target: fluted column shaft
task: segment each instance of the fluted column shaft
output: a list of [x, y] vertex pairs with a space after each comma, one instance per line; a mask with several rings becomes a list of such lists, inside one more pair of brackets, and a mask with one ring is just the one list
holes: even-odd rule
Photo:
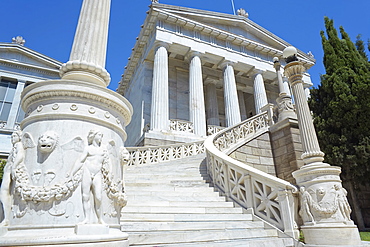
[[194, 134], [201, 136], [206, 136], [206, 126], [205, 105], [204, 98], [203, 81], [202, 74], [201, 61], [199, 56], [200, 55], [196, 54], [191, 57], [189, 71], [189, 100], [190, 120], [194, 126]]
[[224, 94], [226, 122], [227, 127], [232, 126], [236, 124], [241, 122], [240, 110], [239, 105], [237, 91], [235, 78], [233, 66], [229, 63], [224, 64]]
[[153, 73], [152, 93], [151, 108], [151, 117], [150, 126], [151, 130], [168, 130], [169, 122], [169, 115], [168, 82], [168, 54], [166, 46], [162, 44], [157, 47], [155, 54]]
[[262, 113], [261, 112], [261, 108], [268, 104], [268, 102], [265, 88], [264, 84], [263, 77], [260, 71], [256, 73], [254, 83], [254, 98], [255, 102], [256, 114]]
[[245, 103], [244, 94], [242, 91], [238, 91], [238, 98], [240, 109], [241, 119], [242, 121], [247, 119], [246, 107]]
[[207, 105], [206, 103], [207, 109], [207, 123], [210, 125], [220, 126], [219, 114], [217, 97], [216, 86], [214, 83], [210, 83], [206, 85], [207, 97]]
[[83, 2], [81, 11], [69, 61], [61, 67], [60, 73], [63, 79], [81, 80], [100, 85], [107, 86], [110, 81], [110, 77], [108, 73], [104, 68], [105, 67], [107, 46], [109, 20], [111, 0], [84, 0]]
[[297, 117], [298, 117], [298, 123], [302, 140], [303, 151], [302, 158], [306, 165], [313, 163], [322, 162], [324, 159], [324, 153], [320, 149], [319, 144], [313, 123], [308, 104], [307, 99], [304, 88], [303, 83], [302, 77], [305, 70], [304, 66], [297, 62], [292, 62], [285, 66], [285, 73], [288, 77], [290, 82], [295, 100]]

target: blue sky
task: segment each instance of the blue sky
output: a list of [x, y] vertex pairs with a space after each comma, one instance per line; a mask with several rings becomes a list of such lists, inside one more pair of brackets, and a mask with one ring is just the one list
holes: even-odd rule
[[[262, 0], [258, 1], [246, 0], [234, 0], [235, 8], [244, 8], [249, 14], [250, 19], [300, 49], [305, 52], [311, 51], [317, 60], [316, 65], [309, 71], [312, 77], [312, 81], [316, 86], [320, 81], [320, 74], [326, 74], [322, 62], [323, 54], [321, 44], [320, 30], [324, 30], [324, 15], [334, 19], [335, 27], [343, 26], [353, 40], [361, 33], [364, 40], [370, 39], [370, 0], [359, 0], [355, 1], [343, 0]], [[82, 0], [0, 0], [1, 11], [0, 24], [0, 42], [11, 42], [11, 38], [20, 35], [26, 39], [25, 46], [58, 60], [62, 62], [68, 61], [70, 51], [81, 5]], [[110, 28], [106, 69], [111, 73], [112, 81], [108, 88], [115, 90], [126, 65], [136, 38], [144, 21], [150, 0], [138, 0], [134, 1], [120, 0], [112, 0]], [[160, 0], [161, 3], [214, 11], [233, 14], [231, 0]]]

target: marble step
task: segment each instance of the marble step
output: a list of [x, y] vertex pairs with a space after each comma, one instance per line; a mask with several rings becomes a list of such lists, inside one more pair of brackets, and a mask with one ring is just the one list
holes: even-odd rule
[[221, 230], [228, 229], [259, 229], [257, 228], [263, 229], [264, 223], [259, 221], [253, 222], [255, 221], [236, 221], [214, 222], [196, 222], [191, 222], [121, 222], [121, 230], [125, 232], [129, 231], [133, 232], [140, 231], [148, 232], [146, 231], [175, 231], [198, 230], [218, 230], [223, 229]]
[[125, 171], [124, 174], [125, 178], [129, 179], [136, 178], [155, 178], [159, 179], [167, 177], [172, 177], [176, 178], [185, 177], [198, 177], [209, 176], [200, 171], [195, 169], [192, 171], [186, 170], [182, 171], [178, 171], [178, 172], [170, 170], [160, 169], [161, 170], [153, 171], [143, 170], [142, 172], [138, 171], [133, 172], [131, 171]]
[[[167, 169], [170, 170], [177, 172], [180, 172], [184, 170], [206, 170], [206, 165], [200, 165], [200, 161], [197, 161], [185, 163], [181, 163], [178, 161], [172, 161], [174, 162], [170, 162], [155, 164], [145, 165], [131, 166], [124, 168], [127, 170], [132, 170], [135, 172], [142, 170], [148, 171], [152, 170], [155, 171]], [[175, 167], [174, 163], [176, 163]]]
[[134, 201], [132, 200], [139, 201], [145, 203], [152, 201], [156, 201], [161, 200], [161, 201], [180, 202], [188, 201], [191, 202], [197, 202], [201, 201], [208, 202], [224, 202], [227, 200], [223, 197], [219, 197], [217, 192], [206, 193], [196, 192], [183, 192], [180, 194], [177, 192], [165, 192], [165, 193], [146, 191], [137, 191], [135, 192], [131, 191], [127, 193], [128, 201]]
[[210, 241], [229, 240], [255, 238], [273, 237], [277, 237], [277, 233], [276, 230], [271, 230], [251, 229], [228, 229], [224, 230], [184, 231], [177, 231], [135, 232], [128, 231], [129, 237], [129, 243], [152, 244], [158, 245], [172, 243], [186, 243], [193, 242]]
[[[161, 243], [160, 247], [294, 247], [294, 242], [290, 239], [285, 239], [277, 238], [271, 237], [273, 238], [264, 238], [242, 239], [231, 240], [215, 241], [197, 242], [187, 243], [162, 244]], [[129, 246], [142, 247], [158, 247], [158, 245], [149, 244], [145, 245], [140, 245], [133, 244]]]
[[205, 193], [212, 193], [214, 192], [214, 188], [210, 187], [206, 184], [197, 186], [198, 187], [184, 186], [180, 186], [162, 185], [138, 184], [134, 186], [130, 186], [128, 190], [126, 185], [125, 184], [125, 189], [128, 193], [130, 190], [130, 194], [132, 194], [139, 191], [144, 191], [161, 192], [165, 193], [168, 192], [176, 192], [180, 193], [179, 196], [183, 192]]
[[[215, 208], [220, 207], [231, 208], [235, 207], [233, 202], [219, 201], [220, 202], [214, 201], [160, 201], [162, 200], [155, 201], [151, 200], [153, 201], [150, 201], [150, 206], [163, 207], [187, 207], [191, 208], [196, 207], [210, 207]], [[142, 201], [137, 200], [129, 200], [126, 207], [140, 207], [146, 204]]]
[[203, 187], [210, 188], [210, 186], [203, 181], [196, 181], [192, 180], [186, 181], [173, 180], [173, 181], [166, 182], [168, 181], [157, 182], [159, 183], [147, 181], [139, 181], [131, 183], [129, 182], [130, 183], [125, 182], [125, 186], [128, 186], [133, 189], [143, 187], [149, 187], [153, 188], [160, 187], [164, 188], [165, 187]]
[[151, 222], [155, 221], [160, 222], [158, 221], [167, 222], [180, 222], [197, 221], [195, 222], [204, 221], [212, 221], [216, 222], [221, 221], [248, 221], [252, 220], [252, 215], [248, 214], [168, 214], [158, 213], [154, 214], [148, 213], [147, 214], [143, 213], [133, 213], [135, 214], [127, 213], [122, 213], [121, 218], [121, 222], [135, 221], [144, 221]]
[[155, 178], [153, 177], [146, 177], [139, 176], [135, 177], [125, 178], [125, 182], [126, 184], [139, 183], [151, 183], [155, 184], [162, 183], [168, 183], [181, 181], [192, 182], [192, 181], [197, 182], [201, 182], [205, 183], [205, 179], [201, 176], [196, 176], [190, 177], [192, 176], [176, 177], [172, 177], [159, 176]]
[[123, 214], [124, 213], [139, 213], [144, 214], [142, 213], [156, 214], [154, 213], [163, 214], [242, 214], [243, 210], [240, 208], [235, 208], [219, 207], [215, 208], [209, 207], [211, 208], [201, 207], [167, 207], [145, 206], [130, 206], [128, 205], [122, 209]]

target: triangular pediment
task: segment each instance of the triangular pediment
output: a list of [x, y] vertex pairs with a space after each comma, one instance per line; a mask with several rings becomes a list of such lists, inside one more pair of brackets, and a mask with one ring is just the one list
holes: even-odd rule
[[59, 70], [62, 63], [58, 61], [44, 55], [40, 53], [33, 51], [33, 50], [18, 44], [10, 43], [0, 43], [0, 59], [2, 63], [7, 64], [7, 63], [12, 64], [16, 64], [23, 67], [31, 67], [40, 69], [51, 70]]
[[[220, 30], [226, 33], [232, 34], [234, 36], [238, 36], [253, 42], [258, 45], [259, 44], [265, 47], [273, 49], [282, 52], [290, 44], [269, 31], [265, 29], [248, 18], [244, 15], [235, 15], [209, 11], [161, 4], [154, 4], [153, 9], [161, 13], [165, 13], [173, 16], [165, 18], [170, 21], [179, 17], [197, 24], [216, 30]], [[299, 50], [298, 49], [299, 56], [304, 60], [312, 64], [316, 61], [307, 54]], [[177, 24], [180, 21], [176, 20]]]

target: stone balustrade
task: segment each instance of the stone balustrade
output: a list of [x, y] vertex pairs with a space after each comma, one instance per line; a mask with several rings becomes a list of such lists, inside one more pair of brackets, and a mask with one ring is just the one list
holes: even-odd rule
[[167, 161], [176, 160], [195, 155], [200, 154], [205, 152], [203, 141], [198, 142], [182, 144], [179, 144], [166, 146], [146, 147], [127, 147], [130, 157], [127, 165], [130, 166], [135, 165], [150, 164], [154, 164]]
[[172, 119], [170, 121], [170, 130], [173, 131], [178, 131], [183, 132], [194, 133], [194, 126], [192, 122], [184, 120]]
[[207, 135], [209, 136], [217, 133], [226, 128], [224, 127], [212, 125], [208, 125], [207, 128]]
[[293, 217], [297, 211], [297, 203], [296, 203], [298, 192], [296, 187], [290, 183], [256, 169], [244, 163], [235, 160], [227, 155], [227, 153], [251, 140], [257, 135], [262, 132], [268, 130], [268, 113], [264, 112], [239, 124], [221, 131], [217, 134], [206, 139], [204, 144], [207, 155], [207, 170], [216, 188], [227, 197], [237, 203], [250, 212], [292, 237], [298, 239], [298, 233], [297, 226]]

